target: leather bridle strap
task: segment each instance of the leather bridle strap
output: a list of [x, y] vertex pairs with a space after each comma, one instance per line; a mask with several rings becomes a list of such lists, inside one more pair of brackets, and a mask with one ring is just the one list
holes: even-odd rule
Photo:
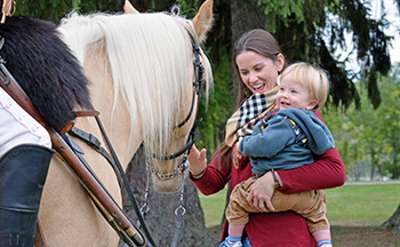
[[[188, 122], [192, 116], [194, 111], [194, 106], [197, 97], [197, 108], [195, 114], [197, 118], [197, 114], [199, 105], [200, 92], [203, 82], [204, 67], [202, 64], [200, 58], [201, 54], [200, 48], [192, 36], [192, 46], [194, 57], [194, 61], [193, 63], [194, 67], [195, 79], [193, 82], [193, 93], [191, 106], [188, 114], [182, 122], [178, 124], [175, 128], [180, 128], [184, 126]], [[152, 154], [153, 158], [160, 160], [171, 160], [175, 159], [184, 154], [189, 152], [193, 144], [194, 140], [194, 135], [196, 127], [196, 124], [194, 123], [190, 131], [189, 136], [185, 145], [178, 151], [171, 154], [166, 155], [162, 155]]]

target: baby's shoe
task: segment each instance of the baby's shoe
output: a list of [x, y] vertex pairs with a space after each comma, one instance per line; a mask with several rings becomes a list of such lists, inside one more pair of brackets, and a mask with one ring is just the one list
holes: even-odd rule
[[318, 247], [332, 247], [332, 243], [331, 240], [321, 240], [317, 242]]
[[243, 247], [242, 243], [240, 239], [233, 238], [228, 236], [218, 247]]
[[252, 247], [252, 246], [247, 236], [246, 238], [244, 238], [242, 245], [244, 247]]

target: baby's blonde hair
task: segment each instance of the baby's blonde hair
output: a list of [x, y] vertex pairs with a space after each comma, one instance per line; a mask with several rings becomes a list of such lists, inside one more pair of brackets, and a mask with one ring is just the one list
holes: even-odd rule
[[307, 89], [310, 95], [310, 100], [315, 100], [319, 103], [314, 110], [321, 110], [325, 104], [328, 96], [329, 90], [329, 82], [325, 71], [310, 64], [303, 62], [299, 62], [290, 65], [281, 74], [278, 79], [278, 85], [287, 75], [292, 75], [295, 80]]

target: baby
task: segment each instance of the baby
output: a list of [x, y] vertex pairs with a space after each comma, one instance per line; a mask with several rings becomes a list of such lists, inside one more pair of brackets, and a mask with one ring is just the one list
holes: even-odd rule
[[[334, 141], [330, 132], [323, 122], [313, 112], [321, 109], [327, 98], [329, 85], [326, 74], [322, 70], [305, 63], [295, 63], [286, 68], [280, 76], [278, 80], [280, 88], [276, 100], [276, 106], [278, 110], [275, 115], [261, 119], [256, 125], [252, 134], [241, 138], [237, 144], [241, 153], [250, 157], [254, 176], [236, 186], [232, 192], [226, 215], [229, 222], [228, 236], [219, 247], [226, 247], [233, 246], [238, 247], [242, 246], [241, 240], [244, 228], [249, 220], [249, 213], [268, 212], [259, 210], [247, 201], [248, 190], [257, 178], [270, 171], [276, 177], [274, 170], [281, 169], [291, 169], [313, 163], [313, 155], [320, 155], [334, 146]], [[316, 240], [319, 247], [332, 247], [329, 225], [326, 215], [326, 206], [323, 191], [316, 190], [291, 194], [285, 194], [276, 190], [272, 197], [272, 203], [276, 212], [292, 210], [306, 218], [310, 231]]]

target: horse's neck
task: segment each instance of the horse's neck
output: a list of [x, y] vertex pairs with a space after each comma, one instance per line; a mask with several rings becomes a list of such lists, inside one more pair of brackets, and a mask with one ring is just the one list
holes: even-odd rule
[[[100, 117], [110, 138], [113, 145], [123, 164], [126, 166], [140, 145], [143, 139], [142, 136], [141, 126], [138, 119], [134, 119], [136, 128], [131, 130], [130, 118], [127, 109], [126, 104], [122, 101], [120, 96], [115, 105], [113, 105], [114, 96], [113, 91], [111, 71], [105, 52], [103, 42], [99, 42], [92, 45], [87, 51], [84, 64], [85, 73], [91, 83], [90, 85], [91, 99], [96, 110], [100, 112]], [[77, 122], [83, 129], [93, 131], [99, 138], [101, 135], [94, 119], [82, 119]]]

